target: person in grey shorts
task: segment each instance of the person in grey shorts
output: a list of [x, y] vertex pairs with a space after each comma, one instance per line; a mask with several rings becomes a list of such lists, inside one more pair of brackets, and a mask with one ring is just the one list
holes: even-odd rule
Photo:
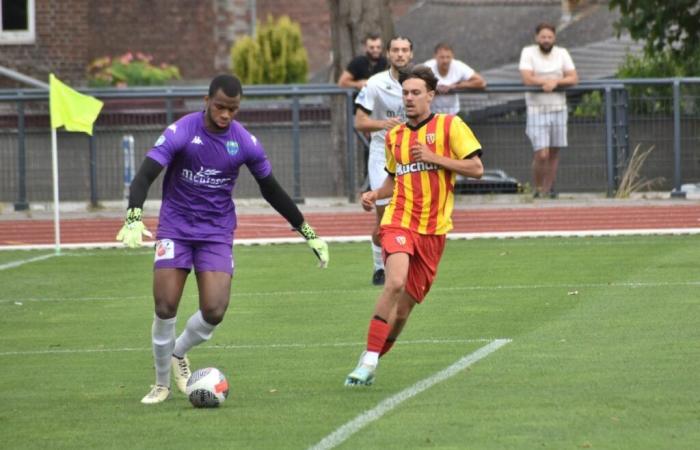
[[554, 44], [556, 38], [554, 25], [547, 23], [540, 23], [535, 30], [535, 44], [522, 49], [519, 66], [523, 84], [531, 86], [540, 86], [544, 93], [526, 92], [527, 118], [526, 133], [532, 144], [534, 153], [532, 165], [534, 197], [548, 195], [553, 198], [557, 196], [553, 188], [559, 162], [559, 150], [568, 146], [567, 137], [567, 114], [566, 95], [562, 92], [553, 92], [556, 88], [572, 86], [578, 83], [578, 76], [572, 59], [567, 50]]

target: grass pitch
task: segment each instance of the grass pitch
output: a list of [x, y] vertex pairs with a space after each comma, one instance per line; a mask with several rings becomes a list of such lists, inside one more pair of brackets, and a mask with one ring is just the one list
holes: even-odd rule
[[[471, 448], [475, 449], [536, 448], [695, 449], [700, 441], [700, 303], [699, 236], [449, 241], [435, 284], [425, 303], [417, 308], [399, 342], [381, 364], [374, 387], [346, 389], [342, 383], [363, 347], [369, 317], [379, 289], [370, 286], [370, 253], [368, 244], [332, 244], [330, 269], [318, 270], [311, 252], [303, 245], [235, 247], [236, 271], [228, 315], [210, 342], [190, 352], [193, 369], [215, 365], [227, 375], [231, 386], [230, 397], [219, 410], [197, 410], [179, 393], [162, 405], [145, 406], [138, 403], [154, 379], [150, 346], [152, 254], [148, 251], [108, 250], [68, 251], [63, 255], [0, 271], [0, 440], [6, 449], [55, 448], [308, 448], [383, 400], [432, 375], [499, 337], [513, 341], [451, 378], [402, 403], [348, 438], [338, 448]], [[191, 276], [179, 310], [178, 332], [197, 306], [195, 282]], [[0, 252], [0, 265], [37, 256], [43, 252]]]

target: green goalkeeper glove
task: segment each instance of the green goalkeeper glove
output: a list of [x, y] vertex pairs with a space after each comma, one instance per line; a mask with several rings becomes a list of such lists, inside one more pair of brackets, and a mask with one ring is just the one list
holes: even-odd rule
[[306, 240], [308, 245], [319, 260], [319, 268], [327, 268], [329, 261], [329, 252], [327, 243], [317, 236], [315, 232], [311, 226], [304, 222], [300, 228], [296, 229]]
[[142, 242], [142, 236], [152, 237], [151, 232], [146, 227], [142, 221], [142, 212], [141, 208], [131, 208], [127, 210], [126, 220], [115, 239], [121, 241], [128, 247], [133, 248], [141, 246]]

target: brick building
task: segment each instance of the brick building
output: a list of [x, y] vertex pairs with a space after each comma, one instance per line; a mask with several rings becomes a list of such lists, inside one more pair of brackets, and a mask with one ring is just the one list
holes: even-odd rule
[[[129, 51], [138, 51], [153, 55], [156, 63], [164, 62], [178, 66], [184, 80], [204, 82], [215, 73], [230, 70], [230, 49], [237, 37], [250, 33], [250, 18], [254, 16], [262, 23], [269, 16], [287, 15], [301, 25], [303, 41], [309, 56], [310, 77], [330, 65], [331, 53], [330, 11], [326, 0], [177, 0], [122, 0], [118, 2], [108, 2], [97, 0], [14, 0], [11, 4], [19, 8], [19, 12], [4, 10], [2, 24], [9, 18], [18, 23], [18, 30], [0, 28], [0, 65], [46, 82], [49, 72], [54, 72], [62, 79], [75, 86], [87, 85], [85, 71], [89, 63], [98, 57], [119, 55]], [[416, 0], [396, 0], [392, 4], [395, 15], [402, 15]], [[0, 76], [0, 88], [25, 87], [5, 77]]]

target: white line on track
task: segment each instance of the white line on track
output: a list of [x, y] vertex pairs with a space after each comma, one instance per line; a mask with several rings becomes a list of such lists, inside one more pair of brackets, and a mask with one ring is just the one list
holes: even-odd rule
[[[245, 350], [250, 349], [264, 350], [269, 349], [282, 349], [297, 348], [302, 349], [332, 347], [359, 347], [365, 344], [364, 342], [338, 342], [336, 343], [312, 343], [308, 344], [302, 343], [253, 344], [231, 345], [210, 345], [198, 347], [199, 349], [214, 350], [237, 350], [241, 349]], [[53, 349], [39, 350], [13, 351], [0, 352], [0, 357], [5, 356], [52, 355], [67, 354], [107, 353], [130, 352], [148, 352], [152, 348], [142, 347], [125, 347], [121, 348], [64, 349], [55, 348]], [[491, 342], [495, 339], [485, 338], [475, 338], [473, 339], [425, 339], [397, 341], [397, 346], [412, 345], [431, 345], [460, 344], [486, 342]]]
[[[435, 385], [452, 377], [461, 371], [499, 349], [511, 341], [510, 339], [496, 339], [485, 346], [459, 360], [453, 364], [429, 377], [422, 380], [381, 402], [375, 407], [362, 413], [352, 420], [343, 425], [324, 438], [318, 443], [310, 448], [310, 450], [326, 450], [338, 446], [367, 425], [379, 419], [384, 415], [398, 406], [405, 401], [421, 393]], [[354, 387], [351, 389], [362, 389], [362, 387]]]
[[[583, 283], [572, 282], [568, 283], [542, 284], [487, 285], [441, 287], [437, 286], [432, 288], [431, 292], [489, 291], [539, 289], [571, 289], [594, 288], [629, 288], [633, 289], [642, 288], [685, 286], [700, 286], [700, 281], [690, 281], [668, 282], [635, 282]], [[256, 292], [232, 292], [232, 299], [251, 297], [266, 297], [277, 299], [282, 296], [306, 295], [304, 296], [318, 295], [327, 296], [331, 295], [367, 292], [375, 293], [380, 292], [375, 288], [348, 289], [310, 290]], [[138, 296], [116, 296], [80, 297], [10, 298], [0, 299], [0, 304], [19, 302], [48, 302], [81, 301], [149, 300], [152, 296], [145, 294]], [[189, 295], [182, 298], [188, 299]]]
[[[541, 237], [589, 237], [647, 235], [691, 235], [700, 234], [700, 228], [670, 228], [648, 229], [616, 229], [594, 230], [537, 231], [493, 232], [455, 233], [448, 234], [448, 239], [452, 240], [530, 238]], [[235, 239], [235, 245], [259, 245], [293, 243], [304, 243], [297, 236], [287, 238], [257, 238]], [[122, 243], [112, 241], [108, 242], [78, 243], [61, 244], [62, 249], [124, 248]], [[354, 235], [352, 236], [329, 236], [323, 238], [329, 242], [366, 242], [370, 239], [369, 235]], [[49, 249], [53, 248], [55, 244], [32, 244], [30, 245], [0, 245], [0, 250], [22, 250]], [[154, 242], [144, 242], [143, 247], [153, 247]]]
[[0, 265], [0, 271], [8, 269], [13, 268], [29, 263], [37, 261], [44, 260], [57, 255], [53, 254], [46, 254], [35, 257], [22, 260], [19, 260], [3, 264]]

